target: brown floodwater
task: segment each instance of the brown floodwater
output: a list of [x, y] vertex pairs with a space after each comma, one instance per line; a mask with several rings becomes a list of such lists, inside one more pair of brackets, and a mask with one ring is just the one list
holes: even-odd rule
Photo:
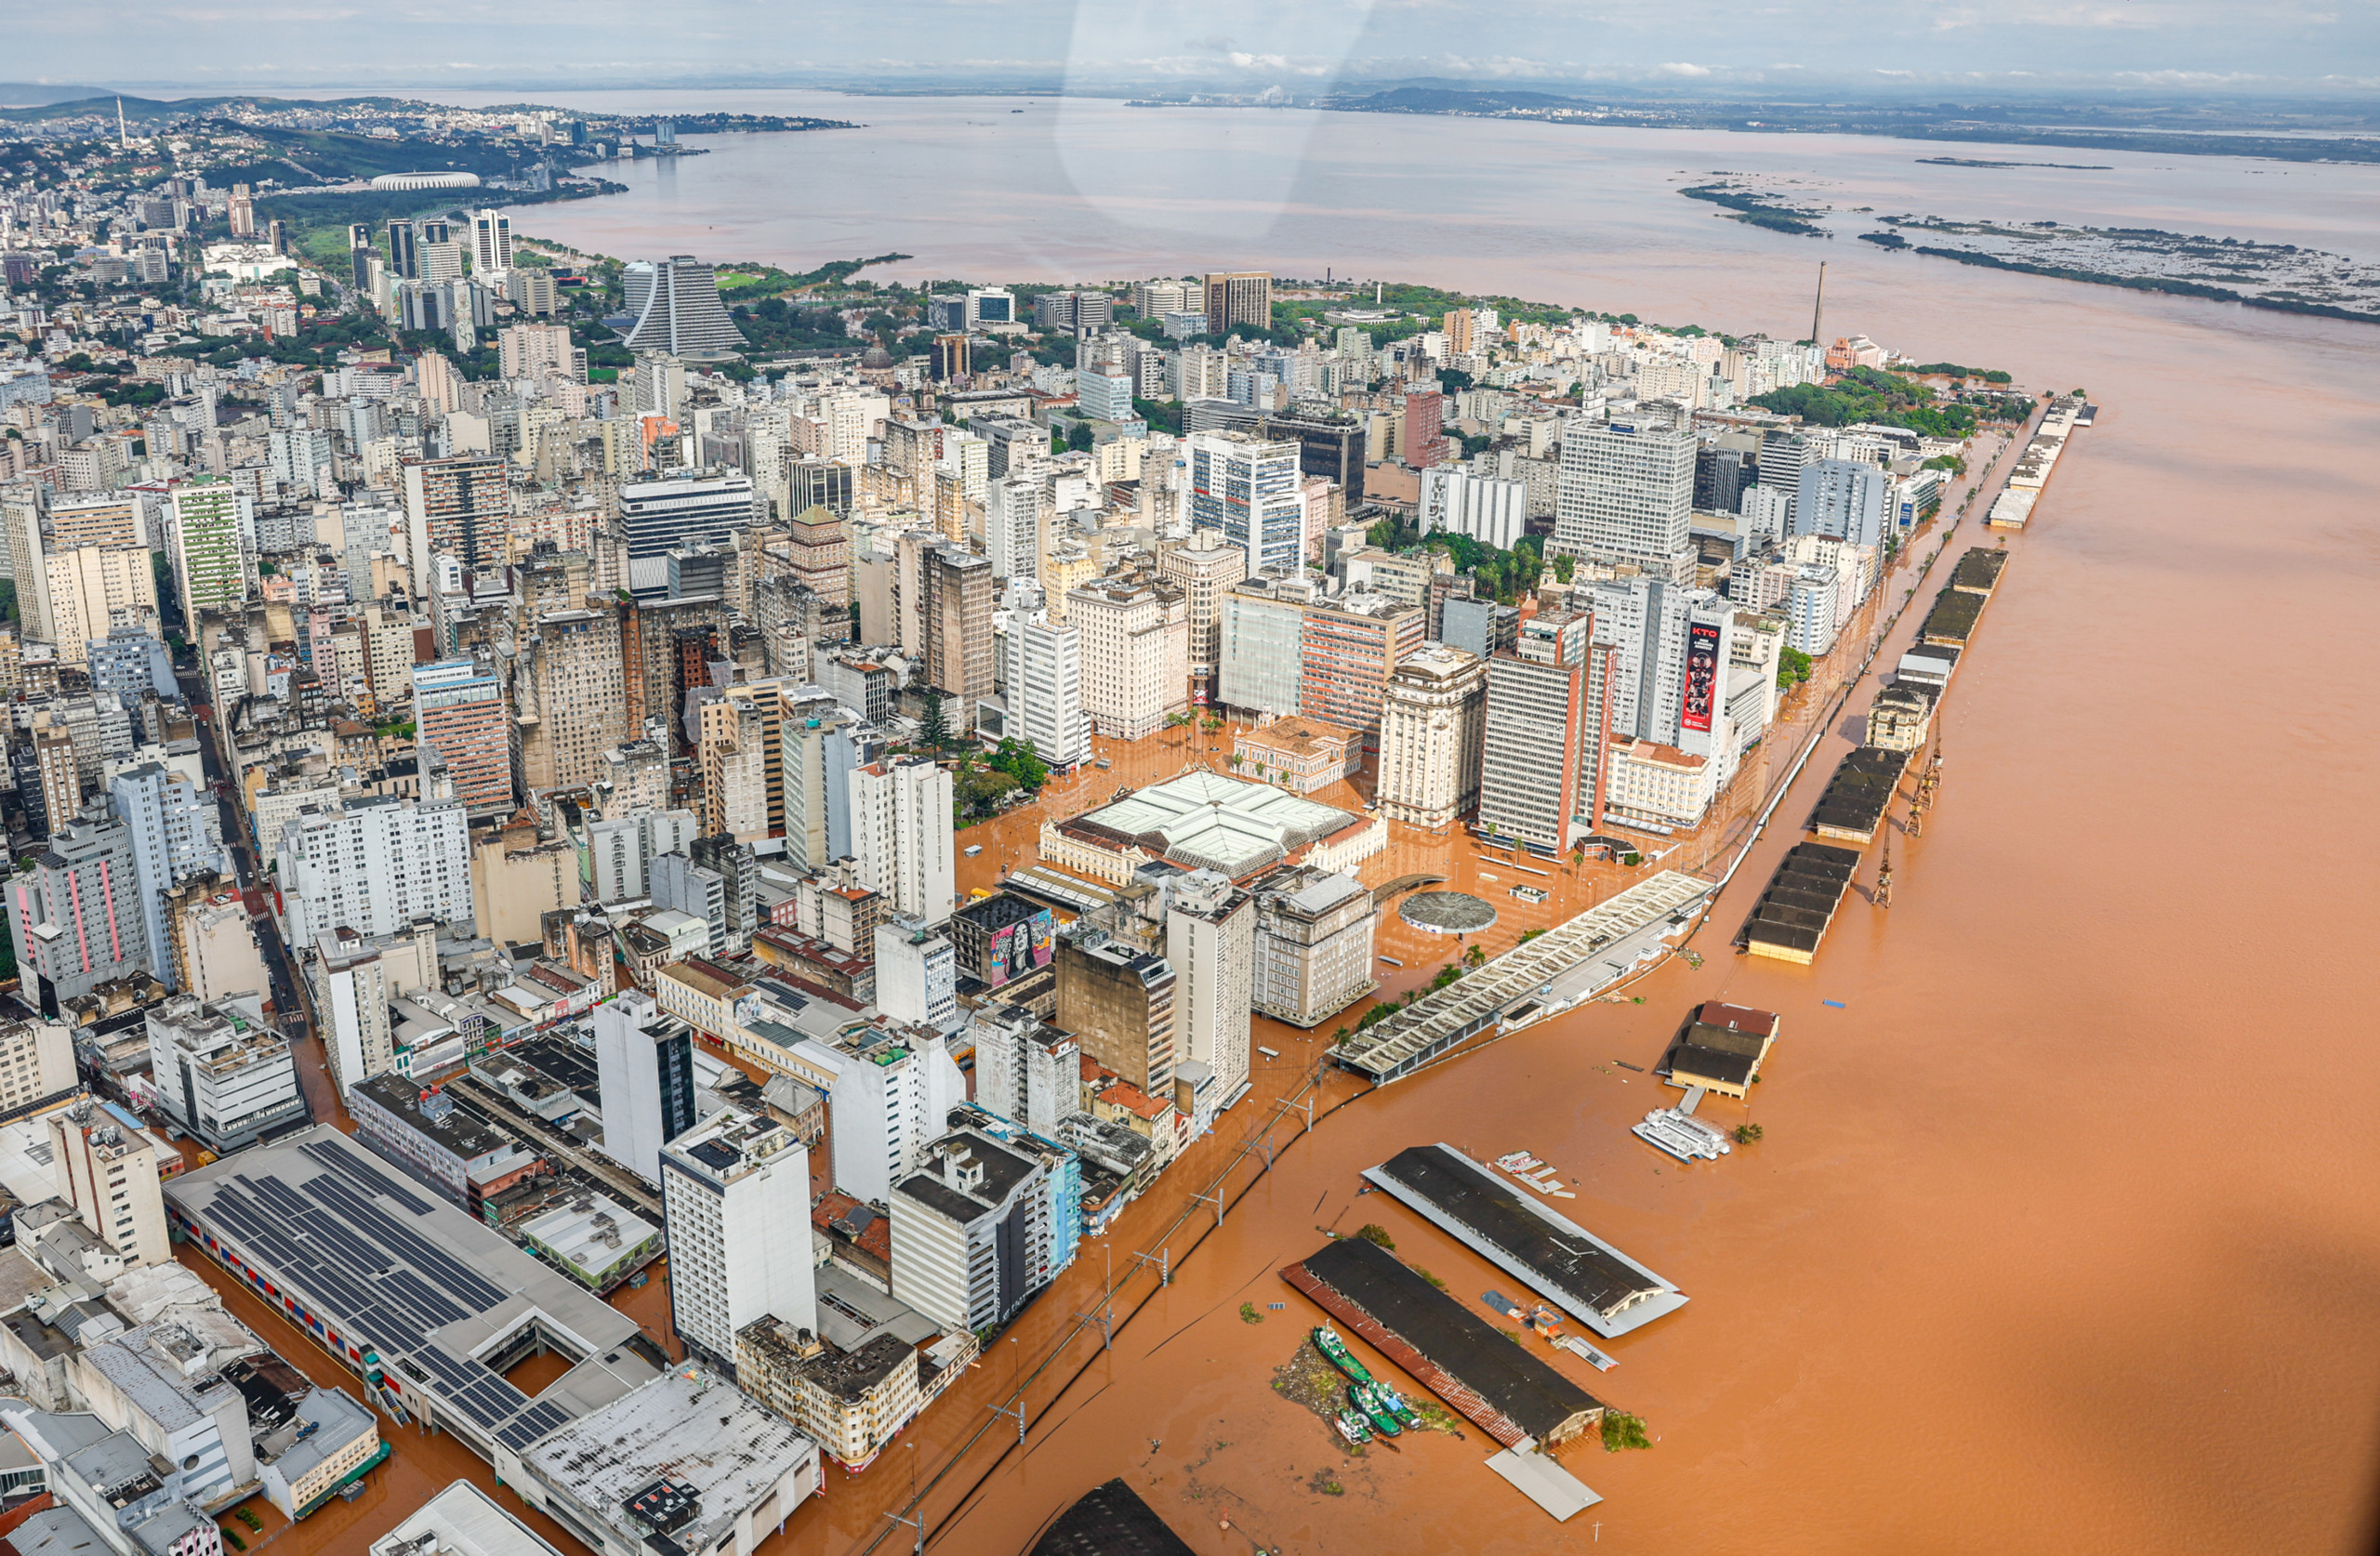
[[[1005, 209], [998, 127], [959, 138], [981, 181], [933, 169], [928, 108], [869, 105], [898, 135], [787, 155], [782, 178], [934, 178], [952, 200], [770, 200], [743, 181], [761, 148], [636, 175], [641, 195], [515, 218], [610, 253], [703, 251], [806, 265], [898, 245], [946, 272], [1059, 280], [1218, 263], [1314, 275], [1325, 265], [1736, 329], [1800, 327], [1815, 259], [1829, 259], [1827, 334], [1858, 331], [1924, 359], [2005, 367], [2033, 389], [2087, 387], [2102, 415], [2072, 441], [1944, 705], [1945, 787], [1918, 840], [1894, 835], [1895, 905], [1850, 900], [1812, 969], [1736, 957], [1727, 943], [1805, 805], [1793, 794], [1693, 945], [1626, 991], [1646, 1003], [1592, 1006], [1372, 1095], [1328, 1076], [1320, 1127], [1231, 1178], [1223, 1223], [1191, 1198], [1313, 1062], [1317, 1044], [1265, 1023], [1256, 1040], [1281, 1050], [1219, 1137], [1199, 1144], [864, 1477], [840, 1477], [769, 1550], [810, 1553], [911, 1543], [883, 1517], [921, 1483], [933, 1549], [1006, 1554], [1093, 1483], [1125, 1475], [1199, 1552], [1473, 1552], [2343, 1551], [2368, 1548], [2380, 1436], [2380, 1198], [2367, 1144], [2380, 1122], [2380, 1064], [2360, 999], [2373, 973], [2376, 732], [2358, 660], [2374, 627], [2380, 534], [2371, 486], [2380, 329], [1955, 267], [1850, 242], [1814, 244], [1716, 221], [1669, 191], [1687, 170], [1812, 166], [1885, 208], [2098, 220], [2368, 248], [2372, 172], [2098, 153], [2122, 169], [2089, 178], [1913, 167], [1938, 145], [1578, 132], [1463, 121], [1322, 116], [1276, 204], [1256, 218], [1195, 155], [1247, 152], [1287, 117], [1174, 115], [1117, 132], [1114, 153], [1155, 171], [1112, 201], [1047, 179]], [[1397, 1207], [1356, 1194], [1359, 1168], [1433, 1139], [1490, 1154], [1525, 1146], [1580, 1181], [1564, 1210], [1688, 1292], [1687, 1307], [1614, 1344], [1615, 1371], [1555, 1363], [1649, 1425], [1650, 1451], [1566, 1456], [1605, 1502], [1559, 1526], [1480, 1466], [1488, 1444], [1431, 1434], [1355, 1457], [1266, 1384], [1315, 1316], [1276, 1273], [1336, 1229], [1374, 1221], [1465, 1301], [1510, 1282]], [[1720, 1163], [1681, 1167], [1625, 1132], [1665, 1092], [1611, 1062], [1650, 1064], [1689, 1004], [1716, 996], [1781, 1012], [1782, 1036], [1750, 1110], [1766, 1137]], [[1103, 1268], [1163, 1243], [1174, 1277], [1101, 1350], [1079, 1336], [1026, 1389], [1027, 1444], [986, 1409], [1096, 1302]], [[1388, 927], [1389, 993], [1424, 978], [1456, 948]], [[1464, 846], [1400, 837], [1368, 881], [1448, 857], [1476, 875]], [[1186, 753], [1146, 743], [1091, 788], [1171, 771]], [[1532, 922], [1493, 882], [1494, 950]], [[1591, 871], [1561, 883], [1566, 906], [1618, 884]], [[961, 881], [985, 885], [1001, 861], [990, 847]]]

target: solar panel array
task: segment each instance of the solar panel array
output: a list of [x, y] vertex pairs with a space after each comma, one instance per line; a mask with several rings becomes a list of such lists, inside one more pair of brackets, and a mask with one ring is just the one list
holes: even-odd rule
[[368, 1197], [380, 1194], [422, 1216], [433, 1207], [332, 1141], [315, 1141], [298, 1147], [306, 1157], [327, 1170], [294, 1186], [277, 1175], [235, 1173], [218, 1185], [206, 1215], [270, 1267], [344, 1317], [343, 1325], [389, 1361], [403, 1358], [429, 1376], [437, 1396], [517, 1451], [572, 1418], [558, 1404], [532, 1403], [507, 1380], [476, 1359], [456, 1357], [430, 1338], [431, 1331], [498, 1308], [509, 1296]]

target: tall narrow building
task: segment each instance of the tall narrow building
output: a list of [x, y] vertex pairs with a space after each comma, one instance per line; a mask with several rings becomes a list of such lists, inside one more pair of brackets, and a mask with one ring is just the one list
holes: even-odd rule
[[1481, 827], [1554, 853], [1569, 846], [1573, 818], [1580, 814], [1581, 725], [1587, 706], [1587, 653], [1592, 635], [1592, 618], [1559, 611], [1541, 613], [1522, 625], [1518, 650], [1489, 660], [1479, 807]]
[[870, 763], [850, 773], [853, 848], [860, 883], [886, 897], [892, 911], [933, 926], [946, 921], [954, 906], [953, 785], [950, 773], [928, 758], [908, 757]]
[[593, 1022], [603, 1129], [601, 1150], [648, 1181], [661, 1182], [663, 1147], [694, 1127], [696, 1123], [691, 1028], [682, 1021], [661, 1013], [649, 996], [629, 989], [596, 1010]]
[[773, 1315], [800, 1328], [817, 1328], [813, 1258], [807, 1231], [811, 1196], [807, 1151], [798, 1137], [773, 1117], [730, 1107], [712, 1114], [664, 1147], [659, 1156], [670, 1266], [669, 1291], [673, 1329], [689, 1350], [732, 1380], [736, 1378], [736, 1333], [748, 1324]]

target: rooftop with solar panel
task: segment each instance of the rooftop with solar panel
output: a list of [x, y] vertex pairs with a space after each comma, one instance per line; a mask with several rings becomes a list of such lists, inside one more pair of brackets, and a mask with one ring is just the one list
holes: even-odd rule
[[[490, 1459], [499, 1445], [516, 1452], [656, 1378], [666, 1364], [639, 1335], [637, 1323], [326, 1126], [320, 1126], [178, 1177], [164, 1186], [168, 1211], [188, 1238], [364, 1377], [377, 1404], [454, 1433]], [[561, 1353], [574, 1365], [533, 1401], [503, 1374], [540, 1350]]]

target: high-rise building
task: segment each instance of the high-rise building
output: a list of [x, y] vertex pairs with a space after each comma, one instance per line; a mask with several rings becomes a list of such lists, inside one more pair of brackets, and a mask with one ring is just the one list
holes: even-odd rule
[[1827, 459], [1807, 464], [1800, 470], [1792, 522], [1792, 534], [1837, 537], [1858, 546], [1881, 547], [1891, 477], [1885, 469], [1863, 461]]
[[295, 426], [285, 429], [276, 429], [267, 434], [268, 466], [287, 494], [310, 497], [320, 495], [337, 496], [329, 431]]
[[[25, 1116], [45, 1103], [53, 1104], [80, 1087], [72, 1031], [63, 1022], [36, 1016], [27, 1019], [0, 1022], [0, 1110], [12, 1117]], [[65, 1187], [65, 1163], [62, 1155], [50, 1165]], [[86, 1200], [73, 1198], [78, 1207], [85, 1207]]]
[[1082, 412], [1095, 420], [1122, 423], [1133, 419], [1134, 379], [1129, 373], [1103, 368], [1084, 368], [1077, 374], [1078, 405]]
[[1740, 521], [1738, 554], [1739, 558], [1793, 534], [1792, 519], [1798, 488], [1779, 488], [1763, 483], [1743, 487], [1738, 509]]
[[201, 611], [234, 609], [247, 598], [246, 567], [241, 534], [241, 499], [231, 481], [219, 478], [200, 478], [171, 486], [173, 555], [186, 630], [195, 634]]
[[257, 234], [257, 221], [251, 187], [245, 183], [235, 183], [232, 187], [229, 204], [228, 217], [230, 234], [235, 238], [254, 238]]
[[755, 491], [751, 478], [731, 470], [721, 469], [644, 481], [623, 482], [617, 491], [620, 518], [631, 560], [663, 559], [669, 551], [701, 546], [732, 544], [736, 534], [750, 527], [756, 520]]
[[950, 942], [916, 920], [899, 917], [876, 925], [873, 936], [873, 953], [877, 972], [877, 1004], [887, 1019], [949, 1033], [959, 1026], [955, 954]]
[[1549, 551], [1596, 560], [1628, 562], [1665, 578], [1684, 577], [1693, 563], [1688, 545], [1697, 442], [1691, 431], [1630, 422], [1598, 423], [1573, 421], [1565, 431], [1557, 499], [1556, 531]]
[[1166, 1101], [1171, 1095], [1174, 1064], [1182, 1058], [1177, 1024], [1176, 972], [1165, 956], [1144, 951], [1095, 930], [1060, 940], [1057, 951], [1057, 1025], [1074, 1034], [1083, 1053], [1153, 1098]]
[[1446, 463], [1449, 450], [1444, 428], [1447, 400], [1435, 388], [1409, 389], [1402, 398], [1402, 463], [1420, 471]]
[[26, 985], [28, 1003], [54, 1011], [60, 1001], [90, 993], [97, 985], [143, 969], [150, 951], [142, 918], [138, 868], [129, 829], [119, 821], [53, 821], [46, 848], [7, 883], [10, 926], [20, 967], [36, 982]]
[[115, 773], [109, 785], [112, 805], [131, 841], [142, 916], [147, 966], [169, 988], [176, 984], [167, 916], [167, 892], [193, 875], [231, 876], [233, 864], [221, 837], [219, 809], [212, 795], [183, 773], [156, 762], [144, 762]]
[[892, 1295], [952, 1331], [995, 1328], [1013, 1314], [1050, 1279], [1048, 1164], [971, 1127], [940, 1138], [891, 1193]]
[[[157, 610], [152, 555], [143, 545], [87, 545], [48, 551], [46, 559], [48, 625], [60, 664], [86, 664], [94, 643], [107, 640], [116, 612], [148, 613]], [[31, 587], [20, 587], [19, 600], [25, 602]]]
[[1208, 333], [1221, 336], [1242, 324], [1267, 331], [1272, 327], [1272, 277], [1269, 272], [1210, 272], [1205, 276], [1203, 294]]
[[660, 261], [632, 261], [622, 268], [625, 310], [636, 318], [624, 341], [630, 352], [659, 352], [683, 360], [708, 361], [742, 355], [748, 345], [722, 303], [713, 269], [689, 256], [675, 256]]
[[[156, 1148], [129, 1114], [87, 1098], [46, 1116], [51, 1175], [86, 1230], [132, 1265], [159, 1266], [173, 1259]], [[0, 1030], [0, 1054], [20, 1063], [20, 1049], [39, 1032], [37, 1062], [47, 1075], [59, 1059], [63, 1061], [63, 1089], [72, 1088], [75, 1077], [70, 1040], [62, 1027], [44, 1022], [22, 1022], [12, 1031]]]
[[1382, 700], [1387, 681], [1404, 657], [1419, 649], [1425, 640], [1427, 613], [1423, 605], [1400, 603], [1385, 595], [1352, 592], [1305, 605], [1301, 635], [1301, 684], [1297, 709], [1301, 714], [1363, 734], [1367, 749], [1377, 749]]
[[938, 334], [932, 342], [930, 374], [935, 382], [946, 383], [966, 378], [971, 374], [969, 338], [964, 333]]
[[1495, 656], [1487, 666], [1488, 691], [1478, 806], [1481, 828], [1559, 853], [1572, 842], [1573, 820], [1582, 814], [1580, 778], [1583, 762], [1595, 759], [1581, 734], [1588, 706], [1588, 660], [1593, 623], [1589, 615], [1552, 610], [1523, 623], [1516, 652]]
[[1724, 715], [1724, 679], [1732, 651], [1735, 605], [1712, 591], [1678, 586], [1658, 578], [1623, 577], [1593, 581], [1571, 592], [1575, 604], [1593, 606], [1594, 640], [1612, 648], [1610, 734], [1674, 747], [1692, 755], [1710, 755]]
[[1010, 323], [1018, 322], [1014, 295], [1007, 290], [996, 288], [975, 288], [969, 291], [965, 297], [965, 326], [972, 329], [987, 324]]
[[578, 372], [579, 349], [572, 344], [570, 328], [562, 324], [515, 323], [497, 331], [500, 373], [506, 379], [555, 377], [575, 378]]
[[929, 547], [922, 559], [925, 683], [955, 699], [957, 706], [945, 708], [955, 728], [972, 728], [976, 700], [993, 693], [995, 679], [992, 624], [995, 585], [989, 560], [948, 546]]
[[1011, 626], [1007, 705], [1011, 729], [1050, 768], [1064, 770], [1091, 759], [1091, 723], [1083, 708], [1082, 638], [1079, 627], [1027, 621]]
[[512, 264], [512, 238], [509, 216], [499, 210], [483, 209], [472, 217], [473, 252], [474, 269], [483, 274], [509, 270]]
[[1158, 554], [1158, 573], [1183, 588], [1187, 626], [1187, 663], [1192, 702], [1202, 705], [1217, 699], [1221, 660], [1224, 600], [1230, 589], [1248, 575], [1248, 553], [1240, 547], [1225, 543], [1217, 529], [1195, 529], [1184, 545], [1168, 547]]
[[1188, 628], [1186, 602], [1182, 590], [1169, 581], [1145, 582], [1118, 577], [1077, 588], [1067, 596], [1067, 618], [1082, 634], [1083, 709], [1097, 732], [1114, 739], [1139, 740], [1161, 728], [1170, 717], [1187, 711], [1188, 700]]
[[390, 270], [398, 280], [416, 280], [420, 278], [416, 231], [412, 221], [405, 219], [391, 219], [387, 227], [390, 255]]
[[1487, 670], [1480, 657], [1440, 643], [1428, 642], [1402, 659], [1389, 679], [1383, 694], [1376, 801], [1384, 817], [1415, 825], [1441, 829], [1477, 806], [1487, 714]]
[[1041, 575], [1041, 559], [1048, 547], [1043, 539], [1049, 496], [1035, 473], [1023, 472], [988, 481], [985, 504], [985, 547], [996, 581], [1016, 576], [1038, 580]]
[[536, 615], [535, 633], [521, 642], [514, 670], [514, 717], [524, 784], [531, 794], [590, 786], [605, 776], [604, 754], [628, 738], [621, 627], [615, 615], [609, 610], [568, 609]]
[[1302, 415], [1268, 416], [1262, 422], [1261, 434], [1266, 440], [1295, 440], [1300, 445], [1299, 468], [1307, 476], [1318, 476], [1340, 486], [1349, 507], [1364, 502], [1367, 444], [1367, 429], [1363, 422], [1352, 416], [1327, 418]]
[[853, 851], [861, 885], [885, 895], [893, 912], [936, 926], [949, 918], [954, 897], [953, 788], [950, 773], [927, 758], [908, 757], [873, 762], [851, 772]]
[[975, 1046], [976, 1104], [1048, 1140], [1057, 1138], [1058, 1120], [1079, 1110], [1081, 1092], [1079, 1048], [1071, 1035], [1047, 1022], [1024, 1007], [985, 1003], [973, 1010], [968, 1026]]
[[649, 996], [631, 988], [597, 1009], [592, 1019], [603, 1128], [600, 1150], [648, 1181], [661, 1182], [663, 1148], [696, 1126], [691, 1028], [682, 1021], [662, 1013]]
[[1305, 606], [1319, 595], [1316, 587], [1303, 577], [1250, 576], [1223, 595], [1217, 700], [1231, 708], [1280, 715], [1299, 713], [1302, 674], [1302, 635]]
[[442, 552], [453, 556], [471, 571], [490, 567], [504, 560], [511, 510], [510, 493], [505, 460], [480, 455], [464, 455], [441, 459], [405, 462], [403, 468], [411, 577], [416, 597], [427, 597], [433, 575], [431, 557]]
[[8, 576], [14, 583], [25, 637], [33, 641], [56, 642], [47, 590], [38, 586], [47, 575], [45, 517], [47, 506], [45, 486], [39, 481], [23, 481], [0, 490], [0, 539], [5, 541]]
[[1333, 873], [1311, 866], [1296, 866], [1277, 871], [1257, 882], [1256, 970], [1251, 1004], [1255, 1011], [1301, 1027], [1315, 1027], [1377, 987], [1373, 970], [1373, 945], [1379, 910], [1353, 872]]
[[748, 1324], [773, 1315], [803, 1328], [816, 1328], [813, 1260], [807, 1233], [811, 1197], [808, 1153], [799, 1137], [773, 1117], [731, 1107], [719, 1110], [673, 1140], [658, 1153], [670, 1265], [669, 1291], [673, 1329], [692, 1352], [734, 1379], [737, 1333]]
[[1196, 432], [1184, 441], [1189, 480], [1188, 516], [1193, 528], [1213, 529], [1247, 553], [1250, 574], [1269, 569], [1291, 575], [1302, 566], [1305, 511], [1300, 479], [1300, 444], [1285, 440], [1261, 440], [1241, 432]]
[[369, 224], [358, 223], [350, 226], [350, 287], [358, 298], [369, 298], [372, 292], [372, 270], [377, 253], [372, 229]]
[[833, 1154], [833, 1182], [842, 1191], [870, 1204], [887, 1201], [893, 1184], [916, 1170], [931, 1142], [947, 1127], [948, 1111], [965, 1101], [965, 1080], [939, 1035], [916, 1029], [868, 1026], [827, 1043], [804, 1038], [795, 1048], [805, 1066], [830, 1075], [828, 1138]]
[[1205, 1066], [1213, 1075], [1212, 1107], [1226, 1107], [1249, 1088], [1251, 1003], [1253, 995], [1255, 908], [1253, 896], [1219, 871], [1201, 869], [1170, 880], [1165, 916], [1166, 959], [1175, 973], [1176, 1047], [1182, 1060]]
[[392, 1068], [395, 1050], [390, 1007], [400, 991], [379, 943], [343, 928], [319, 934], [315, 943], [316, 959], [310, 970], [315, 988], [314, 1006], [330, 1073], [342, 1096], [361, 1082]]
[[500, 680], [491, 662], [465, 657], [416, 666], [413, 673], [417, 744], [442, 759], [468, 814], [474, 819], [509, 815], [516, 804], [512, 787], [512, 728]]
[[474, 910], [466, 811], [459, 798], [403, 799], [392, 795], [360, 798], [325, 811], [308, 809], [287, 823], [279, 837], [260, 840], [277, 850], [277, 880], [284, 903], [292, 943], [305, 943], [342, 927], [374, 937], [399, 933], [421, 918], [442, 923], [471, 923]]

